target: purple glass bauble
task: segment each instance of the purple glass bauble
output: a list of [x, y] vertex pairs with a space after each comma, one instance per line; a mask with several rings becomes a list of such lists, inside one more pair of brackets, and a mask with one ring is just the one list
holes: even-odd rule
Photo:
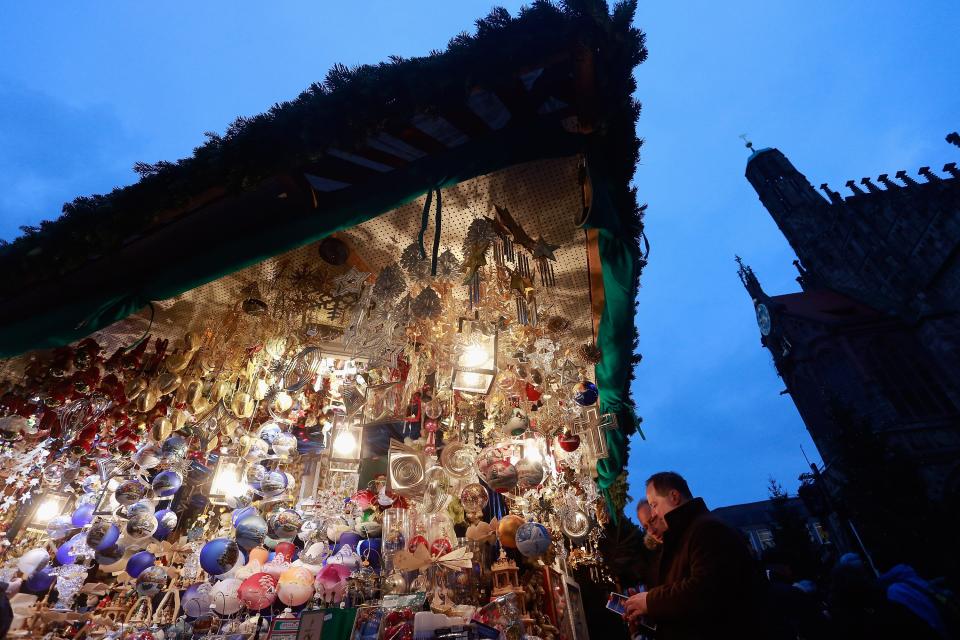
[[597, 387], [593, 382], [587, 381], [582, 381], [575, 386], [573, 392], [573, 398], [576, 403], [581, 406], [591, 406], [597, 402], [599, 395], [599, 391]]
[[145, 570], [155, 564], [156, 559], [154, 555], [146, 551], [140, 551], [129, 558], [126, 565], [125, 570], [131, 577], [136, 578]]
[[86, 503], [79, 506], [73, 513], [71, 517], [71, 523], [76, 527], [86, 526], [92, 522], [95, 508], [93, 504]]

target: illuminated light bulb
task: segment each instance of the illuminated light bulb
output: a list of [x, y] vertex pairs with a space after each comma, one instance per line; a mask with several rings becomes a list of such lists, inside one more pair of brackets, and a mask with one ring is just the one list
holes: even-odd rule
[[54, 517], [59, 515], [59, 505], [56, 499], [47, 497], [38, 507], [33, 518], [34, 523], [40, 524], [44, 524], [48, 522]]
[[247, 488], [246, 483], [241, 480], [240, 475], [240, 470], [237, 464], [232, 462], [228, 462], [223, 464], [219, 470], [215, 479], [211, 486], [211, 493], [217, 495], [222, 495], [236, 498], [245, 494]]
[[524, 451], [523, 458], [532, 463], [543, 463], [543, 454], [537, 440], [532, 438], [524, 440]]
[[262, 379], [258, 379], [255, 385], [254, 396], [257, 400], [261, 400], [265, 398], [270, 389], [270, 385], [266, 381]]
[[335, 437], [333, 445], [334, 451], [339, 457], [349, 457], [355, 454], [357, 446], [357, 441], [354, 435], [347, 431], [343, 431]]
[[485, 364], [489, 358], [487, 351], [480, 345], [473, 344], [467, 347], [463, 352], [461, 359], [461, 365], [466, 368], [476, 368]]

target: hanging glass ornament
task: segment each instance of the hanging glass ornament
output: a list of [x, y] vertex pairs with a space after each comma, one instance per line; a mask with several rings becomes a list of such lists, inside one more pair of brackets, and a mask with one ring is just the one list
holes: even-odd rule
[[271, 514], [269, 521], [269, 532], [272, 537], [283, 540], [289, 540], [295, 537], [303, 523], [303, 518], [300, 513], [292, 509], [284, 509]]
[[411, 308], [412, 316], [422, 319], [438, 317], [442, 311], [442, 302], [439, 296], [435, 290], [428, 286], [421, 290], [421, 291], [413, 301]]
[[570, 330], [572, 323], [568, 318], [557, 315], [553, 315], [548, 318], [545, 324], [547, 331], [557, 337], [558, 337]]
[[153, 489], [157, 496], [162, 497], [170, 497], [177, 493], [183, 482], [183, 477], [177, 471], [171, 470], [161, 472], [155, 476], [152, 482]]
[[407, 284], [402, 270], [399, 264], [395, 263], [391, 263], [382, 269], [378, 275], [374, 287], [373, 292], [376, 297], [383, 302], [391, 302], [395, 300], [405, 292]]
[[423, 404], [423, 413], [429, 418], [435, 420], [441, 417], [443, 413], [443, 404], [438, 400], [434, 398]]
[[473, 474], [476, 455], [474, 447], [467, 445], [455, 440], [446, 444], [441, 452], [440, 459], [441, 464], [445, 471], [453, 478], [466, 478]]
[[168, 576], [163, 566], [155, 565], [144, 570], [136, 579], [135, 588], [138, 595], [145, 597], [153, 597], [167, 587]]
[[461, 262], [448, 247], [438, 256], [436, 277], [447, 279], [458, 277], [461, 270]]
[[272, 421], [264, 422], [257, 432], [258, 437], [269, 444], [273, 444], [276, 439], [282, 432], [280, 425]]
[[239, 419], [249, 418], [253, 413], [255, 402], [253, 397], [249, 394], [245, 392], [238, 392], [234, 394], [230, 404], [230, 408], [235, 417]]
[[577, 404], [583, 407], [591, 406], [596, 403], [599, 396], [599, 391], [597, 387], [593, 382], [587, 381], [581, 381], [573, 387], [571, 394], [571, 399]]
[[63, 481], [65, 470], [62, 464], [56, 463], [52, 463], [45, 467], [42, 474], [43, 483], [53, 488], [59, 487]]
[[181, 376], [176, 373], [169, 371], [160, 375], [157, 379], [156, 384], [158, 392], [162, 397], [178, 389], [182, 381]]
[[574, 540], [579, 540], [584, 538], [590, 531], [590, 522], [589, 518], [583, 510], [578, 508], [572, 508], [566, 510], [561, 519], [562, 529], [565, 535]]
[[584, 343], [576, 348], [574, 352], [574, 357], [584, 366], [589, 366], [598, 364], [601, 361], [602, 355], [601, 351], [598, 347], [591, 343]]
[[[264, 440], [260, 438], [251, 438], [247, 444], [247, 448], [243, 455], [246, 460], [250, 462], [254, 462], [264, 459], [269, 453], [270, 445]], [[264, 468], [260, 465], [253, 465], [255, 467]]]
[[460, 500], [465, 509], [470, 512], [482, 511], [487, 505], [489, 501], [489, 497], [486, 489], [480, 483], [473, 483], [468, 485], [461, 491]]
[[463, 242], [463, 255], [469, 255], [477, 246], [488, 246], [496, 237], [496, 233], [491, 222], [488, 218], [481, 217], [473, 220], [469, 226]]
[[141, 539], [152, 535], [157, 530], [159, 523], [156, 517], [153, 513], [141, 513], [127, 520], [126, 532], [132, 539]]
[[161, 456], [164, 461], [171, 462], [182, 460], [186, 457], [188, 446], [186, 439], [178, 435], [172, 435], [163, 442], [161, 449]]
[[292, 434], [287, 432], [283, 432], [276, 437], [273, 442], [272, 448], [275, 454], [282, 457], [287, 458], [296, 453], [298, 443], [296, 437]]
[[125, 481], [118, 486], [114, 493], [117, 503], [126, 506], [131, 505], [144, 497], [147, 491], [147, 486], [137, 479], [131, 479]]
[[151, 436], [156, 442], [161, 442], [173, 433], [173, 423], [165, 416], [161, 416], [154, 420], [151, 426]]
[[425, 278], [429, 275], [431, 266], [430, 261], [423, 257], [420, 252], [420, 245], [415, 241], [409, 244], [402, 252], [399, 262], [400, 267], [404, 270], [411, 279], [418, 280]]
[[147, 499], [143, 499], [131, 504], [127, 509], [127, 517], [131, 518], [141, 514], [152, 514], [155, 512], [155, 508], [152, 502]]
[[46, 530], [49, 537], [53, 540], [60, 540], [66, 538], [69, 532], [74, 528], [71, 519], [70, 515], [60, 515], [51, 519], [46, 526]]

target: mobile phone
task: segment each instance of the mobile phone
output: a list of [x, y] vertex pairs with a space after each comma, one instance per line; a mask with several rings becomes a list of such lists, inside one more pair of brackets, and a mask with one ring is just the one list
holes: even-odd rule
[[615, 593], [611, 593], [608, 598], [606, 605], [606, 608], [621, 616], [625, 616], [625, 604], [627, 599], [626, 595]]

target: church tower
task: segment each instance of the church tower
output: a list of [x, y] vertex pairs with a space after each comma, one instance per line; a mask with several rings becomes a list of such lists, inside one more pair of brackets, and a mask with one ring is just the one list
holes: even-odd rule
[[739, 276], [754, 305], [762, 345], [766, 347], [826, 466], [823, 476], [835, 488], [845, 483], [846, 466], [839, 409], [865, 422], [889, 450], [896, 451], [919, 470], [930, 502], [951, 513], [960, 513], [960, 172], [952, 161], [943, 167], [943, 175], [921, 166], [916, 179], [902, 171], [878, 176], [845, 183], [852, 194], [844, 197], [822, 184], [824, 199], [778, 149], [765, 149], [750, 153], [745, 176], [799, 258], [801, 292], [767, 296], [753, 271], [737, 258]]
[[859, 279], [841, 260], [844, 234], [837, 234], [837, 226], [847, 226], [835, 204], [842, 201], [839, 195], [826, 189], [833, 202], [828, 202], [814, 188], [807, 179], [777, 148], [767, 148], [753, 152], [748, 160], [745, 175], [757, 193], [761, 201], [797, 255], [804, 278], [800, 281], [805, 286], [826, 283], [839, 290], [849, 291], [863, 288]]
[[746, 177], [757, 193], [761, 201], [801, 260], [805, 260], [818, 241], [825, 228], [830, 227], [831, 219], [828, 203], [820, 196], [807, 180], [778, 149], [766, 148], [752, 153], [746, 166]]

